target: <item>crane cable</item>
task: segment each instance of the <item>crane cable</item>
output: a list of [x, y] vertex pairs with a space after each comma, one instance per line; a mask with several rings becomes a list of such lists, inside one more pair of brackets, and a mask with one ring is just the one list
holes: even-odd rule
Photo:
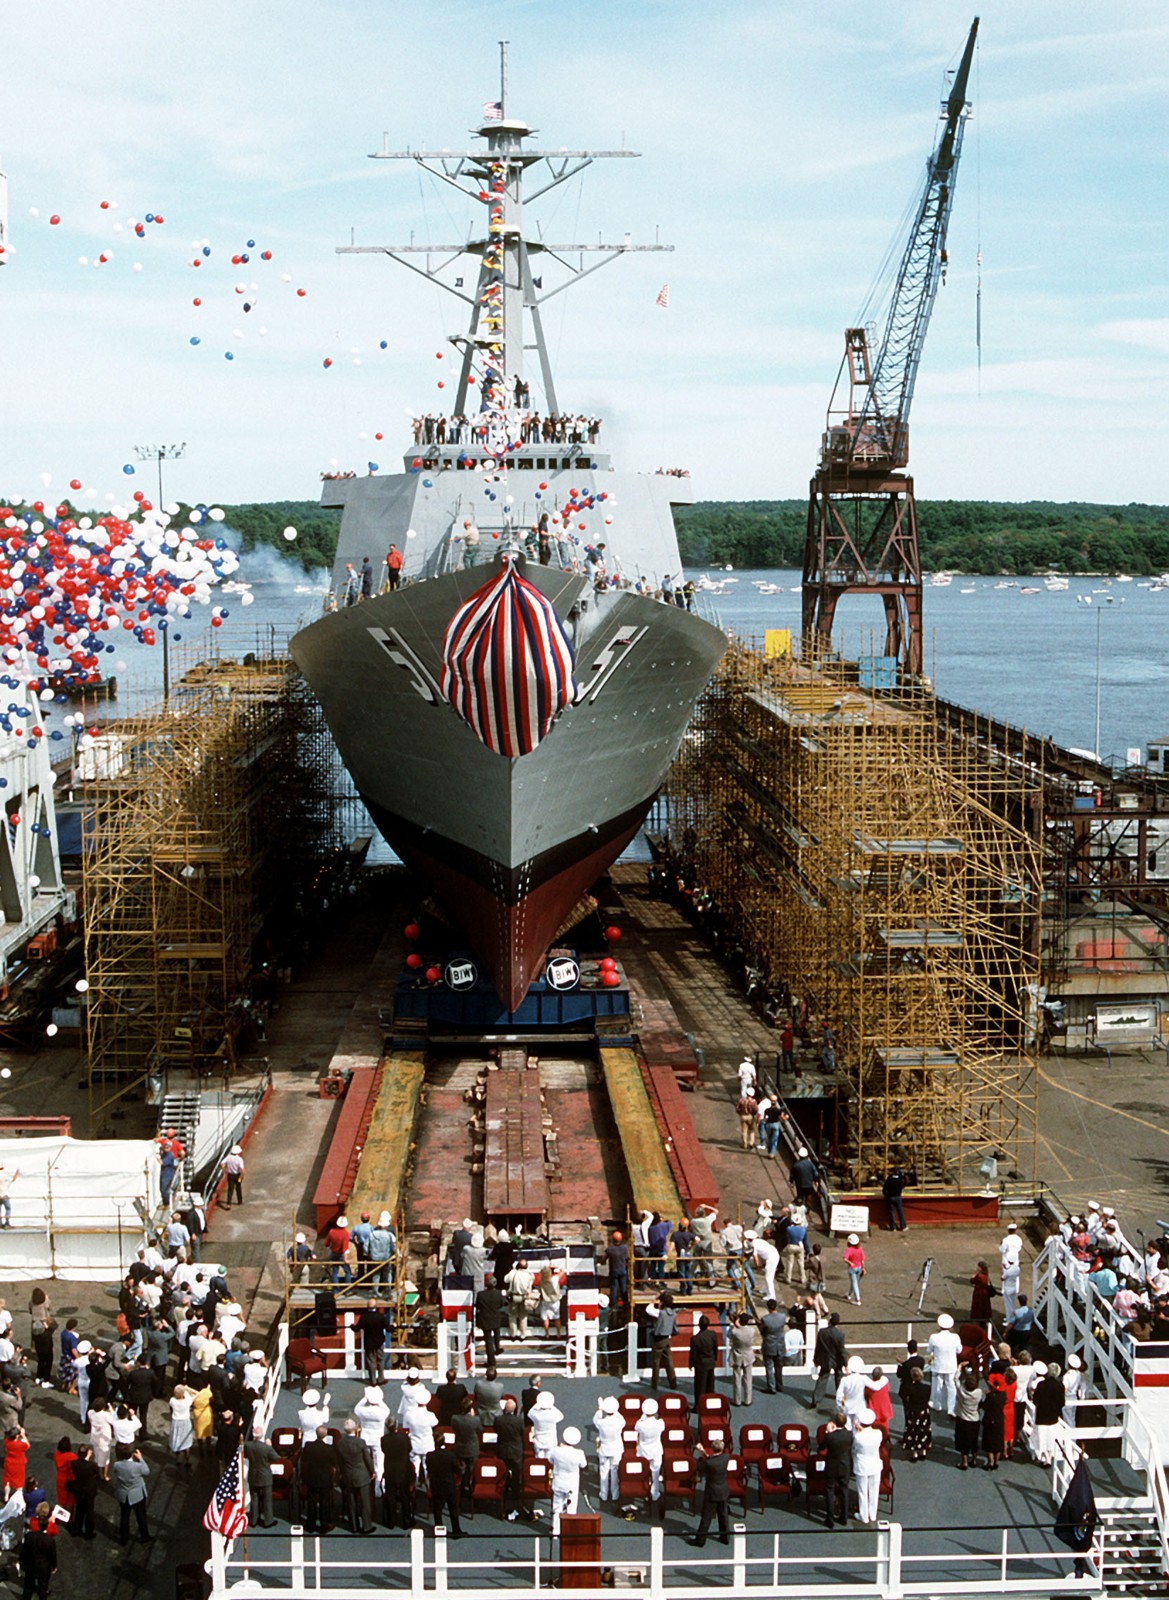
[[[976, 331], [977, 395], [981, 398], [982, 346], [982, 255], [981, 232], [981, 120], [975, 130], [976, 180]], [[976, 41], [975, 57], [976, 103], [982, 106], [980, 71], [981, 43]]]

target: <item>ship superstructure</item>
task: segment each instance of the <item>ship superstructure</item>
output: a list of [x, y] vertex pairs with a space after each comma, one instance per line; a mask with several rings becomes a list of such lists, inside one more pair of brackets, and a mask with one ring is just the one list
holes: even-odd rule
[[[446, 288], [468, 306], [468, 330], [450, 339], [459, 361], [451, 412], [416, 418], [401, 473], [329, 479], [321, 500], [344, 511], [332, 584], [336, 608], [296, 635], [291, 650], [322, 703], [343, 758], [381, 831], [406, 862], [433, 888], [484, 964], [502, 1000], [514, 1011], [578, 899], [636, 833], [675, 755], [694, 703], [726, 646], [720, 630], [685, 608], [671, 505], [689, 498], [685, 476], [617, 472], [608, 453], [603, 420], [561, 408], [539, 314], [545, 300], [624, 253], [660, 245], [552, 245], [526, 236], [523, 221], [525, 179], [544, 195], [602, 156], [632, 156], [628, 151], [543, 151], [528, 146], [534, 130], [508, 114], [505, 54], [499, 101], [486, 105], [477, 149], [440, 153], [381, 150], [376, 159], [409, 159], [483, 206], [487, 224], [470, 239], [447, 246], [349, 246], [392, 256]], [[466, 255], [479, 263], [472, 290], [454, 269]], [[524, 367], [528, 351], [536, 357], [531, 383]]]

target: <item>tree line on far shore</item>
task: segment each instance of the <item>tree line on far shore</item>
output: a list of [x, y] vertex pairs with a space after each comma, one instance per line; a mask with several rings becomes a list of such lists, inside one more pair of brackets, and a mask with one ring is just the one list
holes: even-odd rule
[[[1123, 572], [1144, 576], [1169, 571], [1169, 507], [1138, 504], [1111, 506], [1085, 503], [936, 501], [919, 499], [916, 504], [921, 559], [925, 570], [988, 574], [1026, 575], [1041, 572]], [[683, 563], [688, 567], [716, 566], [801, 568], [807, 519], [806, 500], [703, 502], [674, 511]]]

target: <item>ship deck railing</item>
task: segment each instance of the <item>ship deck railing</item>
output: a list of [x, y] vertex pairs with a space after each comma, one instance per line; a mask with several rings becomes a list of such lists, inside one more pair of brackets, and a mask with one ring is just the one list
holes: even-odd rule
[[501, 1551], [494, 1530], [481, 1557], [464, 1543], [452, 1550], [446, 1530], [411, 1529], [405, 1547], [397, 1536], [366, 1537], [358, 1548], [297, 1529], [276, 1538], [249, 1536], [246, 1552], [238, 1545], [229, 1558], [222, 1535], [212, 1534], [211, 1600], [224, 1600], [234, 1585], [251, 1595], [278, 1591], [327, 1600], [349, 1600], [355, 1590], [370, 1591], [371, 1568], [376, 1562], [377, 1591], [491, 1596], [491, 1600], [526, 1600], [534, 1594], [594, 1596], [599, 1582], [642, 1589], [654, 1600], [664, 1600], [717, 1586], [720, 1595], [867, 1597], [956, 1596], [1098, 1594], [1103, 1560], [1102, 1535], [1079, 1558], [1066, 1548], [1052, 1548], [1050, 1521], [1028, 1525], [910, 1529], [895, 1521], [881, 1521], [870, 1527], [839, 1531], [827, 1556], [821, 1530], [773, 1530], [753, 1536], [735, 1521], [729, 1546], [706, 1553], [679, 1550], [660, 1525], [623, 1535], [604, 1534], [603, 1560], [562, 1560], [552, 1536], [509, 1534], [507, 1551]]

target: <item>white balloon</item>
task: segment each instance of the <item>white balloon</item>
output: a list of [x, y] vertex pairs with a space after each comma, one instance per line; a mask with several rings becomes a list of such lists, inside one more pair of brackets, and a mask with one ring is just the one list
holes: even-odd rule
[[298, 531], [294, 526], [288, 525], [283, 530], [283, 536], [285, 540], [290, 542], [295, 540], [298, 536]]

